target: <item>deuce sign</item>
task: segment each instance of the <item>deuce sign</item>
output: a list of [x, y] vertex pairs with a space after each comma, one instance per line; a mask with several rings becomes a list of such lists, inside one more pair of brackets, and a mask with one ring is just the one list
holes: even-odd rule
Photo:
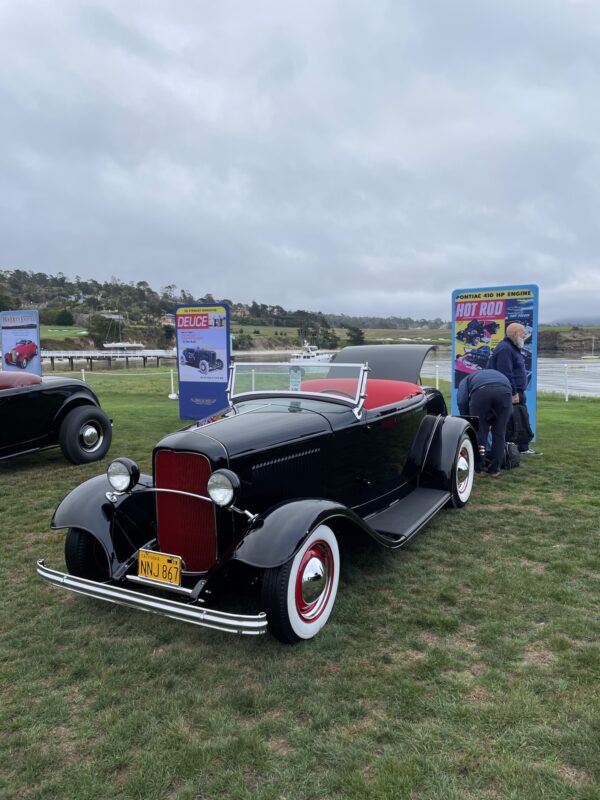
[[208, 314], [195, 314], [191, 315], [177, 315], [177, 327], [180, 329], [207, 329], [209, 326], [209, 319]]

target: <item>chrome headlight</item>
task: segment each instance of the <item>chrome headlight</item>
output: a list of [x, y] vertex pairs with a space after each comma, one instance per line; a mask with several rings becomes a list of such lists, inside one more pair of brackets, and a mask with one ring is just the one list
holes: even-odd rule
[[107, 477], [111, 486], [116, 492], [123, 493], [129, 491], [136, 485], [139, 480], [140, 474], [139, 468], [135, 462], [127, 458], [121, 458], [111, 462], [107, 470]]
[[236, 494], [240, 485], [240, 481], [236, 474], [229, 470], [224, 469], [215, 471], [208, 480], [207, 487], [208, 494], [213, 502], [220, 507], [225, 507], [229, 506], [234, 502]]

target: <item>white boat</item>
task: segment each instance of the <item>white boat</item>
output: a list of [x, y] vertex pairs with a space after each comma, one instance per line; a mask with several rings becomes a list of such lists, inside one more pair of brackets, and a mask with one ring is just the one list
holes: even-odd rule
[[322, 353], [316, 346], [308, 344], [305, 340], [301, 351], [291, 353], [290, 363], [307, 363], [311, 364], [318, 363], [327, 363], [331, 360], [332, 354], [330, 353]]
[[117, 342], [106, 342], [103, 344], [103, 348], [109, 350], [126, 352], [127, 351], [137, 351], [145, 349], [145, 345], [141, 343], [133, 342], [125, 342], [119, 341]]

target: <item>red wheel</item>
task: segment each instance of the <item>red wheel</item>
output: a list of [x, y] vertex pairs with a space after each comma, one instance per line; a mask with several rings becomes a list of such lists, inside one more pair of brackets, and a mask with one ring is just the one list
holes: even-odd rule
[[321, 525], [312, 532], [296, 555], [285, 564], [265, 572], [263, 583], [263, 601], [267, 615], [270, 632], [281, 641], [289, 643], [312, 638], [326, 623], [332, 611], [338, 587], [340, 563], [339, 550], [335, 535], [329, 527]]

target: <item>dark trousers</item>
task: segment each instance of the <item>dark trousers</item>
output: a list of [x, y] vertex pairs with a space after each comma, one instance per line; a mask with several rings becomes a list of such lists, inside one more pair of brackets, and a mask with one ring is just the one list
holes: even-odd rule
[[[481, 387], [472, 392], [470, 399], [470, 414], [479, 418], [479, 428], [477, 434], [478, 444], [485, 449], [490, 428], [492, 436], [491, 461], [488, 468], [488, 472], [495, 473], [499, 471], [503, 460], [506, 428], [509, 419], [512, 413], [512, 398], [510, 388], [501, 384], [489, 384]], [[484, 461], [480, 458], [476, 465], [479, 470], [484, 469]]]
[[527, 399], [524, 390], [516, 390], [519, 398], [517, 405], [522, 408], [522, 414], [524, 418], [524, 424], [520, 426], [523, 429], [527, 429], [528, 433], [524, 430], [520, 431], [517, 443], [519, 451], [523, 452], [529, 449], [529, 445], [531, 440], [530, 434], [531, 432], [530, 428], [529, 415], [527, 405]]

